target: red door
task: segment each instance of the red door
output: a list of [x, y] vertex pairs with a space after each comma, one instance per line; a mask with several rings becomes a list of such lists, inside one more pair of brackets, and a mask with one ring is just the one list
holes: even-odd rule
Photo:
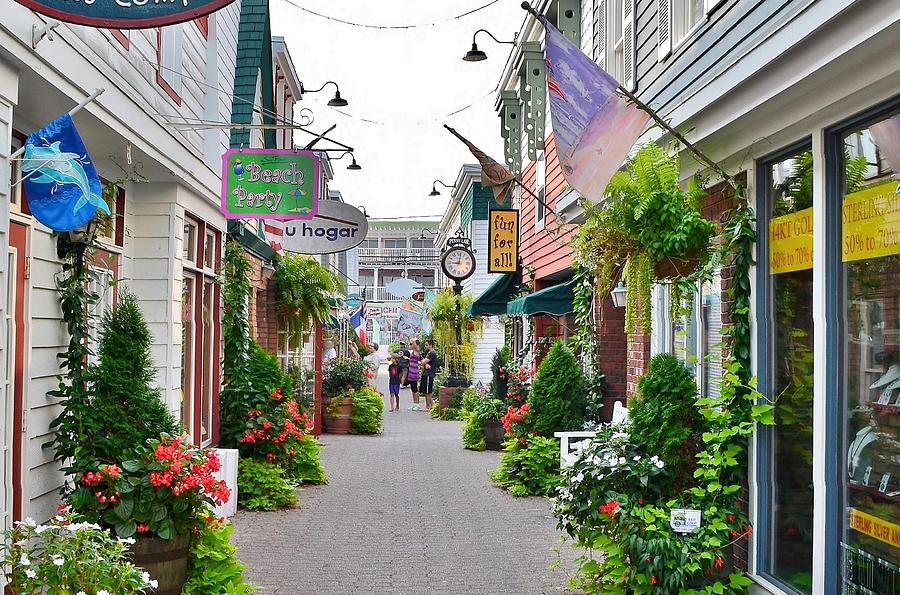
[[23, 445], [25, 435], [24, 418], [24, 400], [26, 345], [25, 309], [27, 301], [27, 256], [27, 229], [25, 225], [10, 222], [8, 265], [9, 276], [8, 311], [8, 346], [11, 351], [9, 360], [11, 368], [7, 373], [13, 400], [12, 441], [12, 520], [21, 520], [23, 515]]

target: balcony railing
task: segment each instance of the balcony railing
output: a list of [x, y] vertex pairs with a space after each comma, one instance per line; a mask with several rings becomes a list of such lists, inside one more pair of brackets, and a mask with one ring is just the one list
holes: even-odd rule
[[433, 265], [439, 261], [440, 251], [434, 248], [359, 248], [358, 253], [360, 265], [423, 265]]
[[[399, 298], [388, 292], [386, 288], [382, 286], [375, 287], [365, 287], [365, 300], [372, 302], [399, 301], [406, 301], [400, 298]], [[431, 287], [424, 287], [420, 290], [440, 291], [440, 288]]]

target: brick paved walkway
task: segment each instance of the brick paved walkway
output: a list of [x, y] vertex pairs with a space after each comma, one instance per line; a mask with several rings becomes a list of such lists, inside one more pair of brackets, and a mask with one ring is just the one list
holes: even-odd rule
[[[555, 559], [559, 536], [546, 498], [515, 499], [491, 484], [487, 472], [497, 466], [498, 452], [468, 452], [461, 447], [461, 422], [435, 422], [426, 413], [405, 411], [410, 404], [410, 391], [401, 389], [401, 413], [385, 413], [385, 434], [373, 437], [322, 435], [323, 461], [331, 483], [301, 491], [301, 509], [266, 513], [240, 512], [233, 521], [240, 559], [250, 566], [250, 579], [268, 594], [394, 593], [531, 594], [559, 592], [565, 583], [565, 572], [547, 570]], [[562, 546], [563, 555], [571, 560], [570, 548]]]

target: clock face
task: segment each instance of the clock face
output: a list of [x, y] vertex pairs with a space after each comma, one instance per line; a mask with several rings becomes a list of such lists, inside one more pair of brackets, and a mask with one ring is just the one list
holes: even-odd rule
[[456, 280], [460, 280], [468, 278], [474, 272], [475, 266], [474, 256], [470, 251], [463, 248], [454, 248], [447, 251], [442, 259], [442, 263], [445, 274], [449, 277]]

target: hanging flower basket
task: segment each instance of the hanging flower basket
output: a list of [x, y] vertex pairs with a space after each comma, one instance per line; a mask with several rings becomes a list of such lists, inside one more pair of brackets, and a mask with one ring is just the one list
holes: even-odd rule
[[657, 279], [686, 278], [695, 272], [701, 266], [701, 260], [697, 254], [693, 252], [684, 257], [666, 257], [655, 266], [655, 274]]

